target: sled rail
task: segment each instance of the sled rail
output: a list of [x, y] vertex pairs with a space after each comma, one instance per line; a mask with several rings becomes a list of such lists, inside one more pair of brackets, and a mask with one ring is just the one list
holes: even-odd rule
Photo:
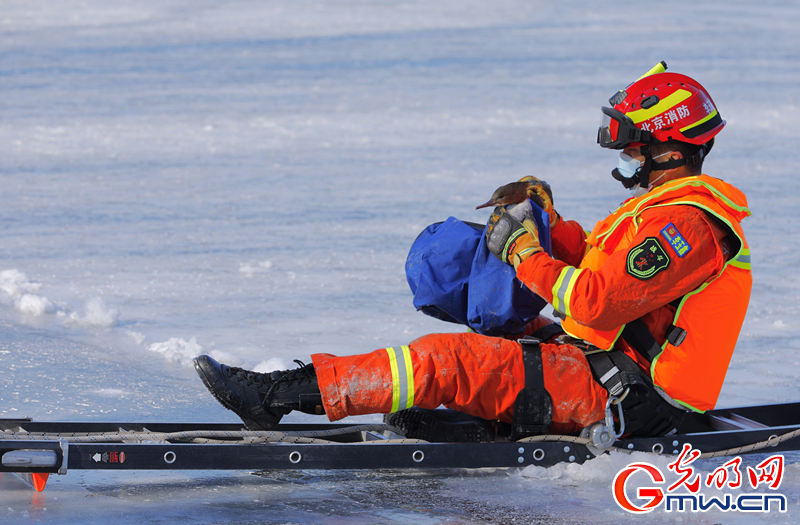
[[[252, 432], [237, 424], [132, 422], [122, 423], [98, 422], [39, 422], [28, 419], [0, 419], [0, 472], [14, 472], [29, 475], [65, 474], [71, 469], [116, 470], [259, 470], [282, 469], [443, 469], [540, 466], [547, 467], [560, 463], [583, 463], [603, 453], [582, 439], [571, 436], [542, 436], [515, 442], [467, 443], [435, 443], [406, 439], [386, 425], [318, 424], [283, 424], [272, 431]], [[705, 453], [744, 454], [762, 451], [772, 453], [800, 449], [800, 403], [714, 410], [701, 414], [689, 414], [676, 435], [651, 438], [620, 439], [614, 445], [615, 450], [647, 452], [666, 455], [677, 454], [686, 443]]]

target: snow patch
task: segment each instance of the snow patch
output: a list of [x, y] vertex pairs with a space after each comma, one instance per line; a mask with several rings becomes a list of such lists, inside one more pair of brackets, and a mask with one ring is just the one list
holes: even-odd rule
[[228, 352], [216, 350], [205, 351], [203, 347], [197, 342], [195, 337], [191, 337], [189, 341], [175, 337], [164, 342], [154, 343], [148, 346], [148, 350], [161, 355], [168, 361], [178, 363], [184, 366], [192, 366], [192, 360], [196, 357], [203, 354], [207, 354], [218, 361], [233, 366], [242, 366], [242, 361]]
[[20, 295], [25, 292], [33, 292], [38, 291], [42, 284], [29, 281], [25, 274], [15, 269], [0, 271], [0, 288], [7, 294], [12, 297]]
[[531, 465], [524, 468], [520, 473], [522, 477], [538, 480], [555, 481], [561, 482], [570, 481], [585, 483], [610, 483], [618, 472], [631, 463], [640, 462], [647, 462], [657, 467], [663, 472], [667, 472], [669, 463], [673, 462], [676, 458], [660, 456], [643, 452], [613, 452], [602, 455], [583, 464], [571, 463], [560, 463], [548, 468]]
[[277, 370], [285, 370], [288, 368], [285, 363], [285, 361], [279, 358], [270, 358], [270, 359], [262, 361], [256, 365], [253, 371], [261, 373], [266, 373], [271, 372]]
[[97, 394], [105, 396], [121, 397], [130, 394], [125, 390], [121, 389], [109, 388], [103, 388], [105, 389], [100, 389], [93, 391]]
[[145, 335], [139, 332], [131, 331], [126, 331], [126, 335], [132, 339], [133, 339], [136, 344], [139, 345], [143, 344], [146, 339]]
[[30, 280], [25, 273], [15, 269], [0, 271], [0, 291], [5, 292], [5, 297], [0, 295], [0, 302], [11, 305], [21, 313], [34, 316], [41, 316], [45, 314], [55, 314], [59, 317], [66, 317], [74, 323], [81, 326], [98, 327], [112, 327], [116, 325], [119, 317], [119, 311], [114, 308], [107, 307], [102, 298], [96, 297], [89, 299], [85, 304], [85, 313], [70, 312], [70, 308], [63, 306], [57, 306], [46, 297], [37, 293], [43, 285]]
[[247, 277], [251, 277], [257, 273], [263, 273], [267, 272], [272, 268], [273, 264], [270, 260], [266, 260], [256, 263], [242, 263], [239, 268], [239, 272], [243, 274]]
[[4, 303], [12, 305], [18, 311], [24, 314], [39, 316], [56, 311], [56, 307], [50, 300], [45, 297], [35, 293], [41, 288], [41, 283], [30, 281], [24, 273], [15, 269], [0, 271], [0, 288], [6, 295]]
[[80, 325], [96, 327], [112, 327], [116, 325], [119, 317], [119, 310], [107, 307], [104, 301], [100, 297], [95, 297], [88, 300], [85, 305], [85, 315], [81, 316], [76, 312], [72, 312], [69, 316], [70, 319]]
[[45, 297], [32, 294], [25, 294], [20, 297], [14, 299], [14, 305], [16, 309], [22, 313], [28, 314], [36, 316], [40, 316], [46, 313], [53, 313], [55, 310], [55, 305]]
[[197, 343], [196, 338], [192, 337], [189, 341], [179, 338], [170, 338], [167, 342], [153, 343], [148, 348], [149, 351], [160, 354], [169, 361], [179, 363], [183, 365], [189, 365], [192, 359], [203, 353], [203, 347]]

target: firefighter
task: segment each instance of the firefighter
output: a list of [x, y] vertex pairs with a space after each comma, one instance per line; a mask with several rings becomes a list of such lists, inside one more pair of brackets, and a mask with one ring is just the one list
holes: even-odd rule
[[703, 162], [725, 124], [708, 92], [692, 78], [667, 71], [664, 62], [613, 96], [603, 111], [597, 140], [601, 147], [620, 151], [613, 175], [632, 195], [587, 235], [577, 222], [564, 220], [553, 207], [552, 193], [546, 183], [527, 176], [528, 193], [550, 216], [553, 256], [542, 250], [534, 220], [514, 218], [503, 206], [495, 208], [486, 231], [491, 252], [515, 268], [518, 279], [551, 304], [561, 318], [560, 325], [540, 316], [525, 331], [534, 338], [518, 341], [469, 333], [427, 335], [405, 345], [380, 349], [368, 354], [339, 357], [324, 353], [312, 354], [312, 363], [293, 370], [262, 374], [223, 365], [204, 355], [194, 361], [200, 377], [218, 401], [241, 417], [249, 429], [271, 429], [291, 410], [327, 415], [331, 422], [353, 414], [383, 413], [410, 437], [434, 440], [486, 440], [495, 437], [493, 424], [469, 426], [451, 412], [432, 410], [442, 405], [487, 422], [499, 422], [512, 439], [540, 433], [570, 433], [604, 419], [610, 400], [622, 408], [628, 436], [662, 436], [677, 428], [687, 411], [706, 411], [715, 406], [747, 308], [751, 286], [749, 250], [740, 222], [750, 214], [744, 194], [732, 185], [702, 173]]

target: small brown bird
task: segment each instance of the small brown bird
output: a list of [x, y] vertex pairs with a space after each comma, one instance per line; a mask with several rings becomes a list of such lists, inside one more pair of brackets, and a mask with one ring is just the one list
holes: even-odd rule
[[475, 208], [479, 209], [492, 206], [504, 206], [512, 204], [517, 204], [523, 202], [528, 196], [528, 190], [537, 184], [541, 184], [538, 180], [534, 183], [533, 181], [525, 181], [513, 182], [502, 186], [495, 190], [490, 200]]
[[553, 206], [553, 198], [552, 191], [548, 183], [531, 176], [526, 176], [519, 181], [510, 183], [500, 187], [493, 193], [492, 198], [487, 202], [475, 208], [479, 209], [491, 206], [505, 206], [522, 203], [528, 197], [539, 207], [548, 214], [551, 228], [555, 227], [561, 219], [559, 215], [555, 210]]

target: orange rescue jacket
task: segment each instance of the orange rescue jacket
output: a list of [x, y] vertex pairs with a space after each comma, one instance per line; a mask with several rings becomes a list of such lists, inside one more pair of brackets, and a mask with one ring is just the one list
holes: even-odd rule
[[[608, 316], [599, 323], [586, 314], [576, 320], [572, 311], [592, 309], [584, 301], [603, 303], [604, 295], [623, 294], [613, 286], [632, 289], [641, 296], [641, 303], [649, 311], [636, 313], [662, 318], [665, 311], [672, 314], [671, 324], [685, 331], [685, 338], [673, 344], [665, 338], [664, 323], [647, 322], [648, 327], [660, 326], [663, 333], [652, 333], [661, 344], [662, 352], [650, 363], [650, 373], [655, 385], [675, 401], [693, 410], [702, 411], [714, 408], [747, 310], [752, 282], [749, 249], [739, 222], [750, 215], [744, 194], [734, 187], [718, 179], [702, 175], [674, 180], [641, 197], [626, 201], [611, 215], [597, 225], [586, 240], [588, 247], [577, 268], [537, 253], [517, 269], [519, 278], [551, 302], [555, 309], [565, 315], [562, 325], [566, 332], [606, 350], [613, 349], [627, 322], [634, 320], [619, 311], [617, 323], [609, 323]], [[701, 213], [673, 208], [677, 206], [691, 206], [720, 221], [714, 227], [729, 231], [729, 239], [716, 255], [707, 245], [719, 245], [710, 228], [692, 227], [700, 221], [683, 221], [683, 216], [708, 218]], [[671, 263], [679, 269], [682, 259], [693, 250], [706, 249], [705, 260], [717, 258], [716, 264], [693, 271], [693, 266], [686, 266], [682, 274], [671, 274], [665, 271]], [[675, 279], [674, 288], [679, 293], [674, 300], [663, 291], [671, 288], [670, 278]], [[685, 284], [695, 273], [705, 278], [701, 282]], [[627, 272], [613, 283], [605, 282], [622, 272]], [[655, 290], [651, 297], [647, 285], [651, 281]], [[647, 234], [640, 231], [647, 223]], [[734, 252], [720, 256], [727, 249]]]

